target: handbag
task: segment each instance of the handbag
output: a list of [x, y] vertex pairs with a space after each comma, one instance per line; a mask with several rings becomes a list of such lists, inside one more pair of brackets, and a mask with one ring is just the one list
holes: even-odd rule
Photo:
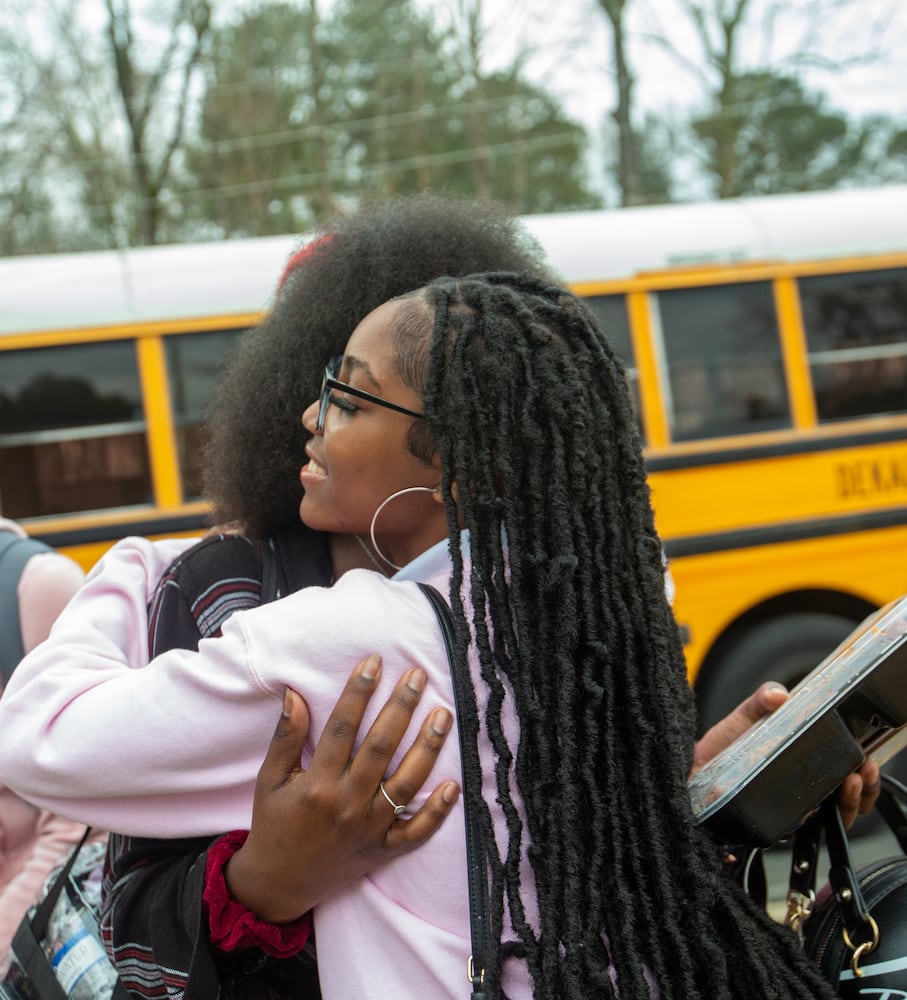
[[23, 918], [12, 940], [12, 959], [9, 971], [0, 986], [0, 999], [9, 1000], [129, 1000], [129, 994], [122, 985], [101, 943], [95, 918], [95, 906], [86, 893], [89, 881], [95, 876], [103, 859], [103, 845], [85, 844], [92, 829], [88, 828], [63, 865], [48, 881], [44, 897]]
[[907, 744], [907, 595], [872, 614], [793, 689], [788, 700], [699, 769], [688, 783], [694, 814], [713, 836], [727, 844], [767, 847], [788, 838], [808, 814], [836, 790], [842, 781], [871, 755], [880, 763]]
[[[877, 808], [905, 853], [877, 860], [856, 870], [850, 853], [848, 840], [834, 795], [823, 802], [818, 812], [797, 831], [793, 844], [787, 923], [801, 936], [805, 951], [842, 998], [886, 997], [890, 1000], [907, 996], [907, 787], [892, 777], [884, 774]], [[813, 892], [820, 839], [824, 832], [829, 862], [829, 882], [816, 897]]]
[[[891, 776], [884, 776], [877, 808], [897, 838], [902, 854], [855, 869], [837, 803], [837, 786], [870, 755], [881, 765], [907, 745], [907, 596], [872, 614], [835, 650], [796, 686], [785, 704], [750, 729], [696, 773], [689, 783], [693, 811], [712, 836], [739, 858], [736, 874], [746, 891], [761, 907], [767, 902], [762, 849], [790, 839], [792, 851], [786, 922], [798, 935], [806, 953], [843, 998], [907, 999], [907, 788]], [[815, 891], [819, 853], [823, 834], [829, 861], [828, 885], [817, 895]]]
[[[463, 777], [464, 791], [463, 799], [466, 830], [467, 875], [470, 916], [471, 952], [467, 965], [467, 978], [472, 987], [471, 1000], [485, 1000], [484, 986], [488, 899], [487, 873], [478, 817], [467, 808], [468, 798], [466, 789], [473, 790], [473, 781], [464, 769]], [[419, 587], [428, 599], [437, 616], [445, 643], [451, 674], [461, 751], [461, 759], [463, 759], [465, 739], [461, 716], [461, 707], [469, 696], [470, 681], [454, 655], [454, 626], [451, 611], [444, 597], [431, 585], [419, 583]]]

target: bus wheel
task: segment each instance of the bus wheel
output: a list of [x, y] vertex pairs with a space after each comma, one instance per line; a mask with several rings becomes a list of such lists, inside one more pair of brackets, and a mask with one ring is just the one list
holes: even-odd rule
[[859, 623], [847, 617], [824, 613], [800, 613], [770, 620], [751, 629], [725, 650], [718, 660], [708, 667], [707, 675], [696, 686], [701, 732], [725, 716], [762, 683], [769, 680], [778, 681], [790, 689], [829, 654]]

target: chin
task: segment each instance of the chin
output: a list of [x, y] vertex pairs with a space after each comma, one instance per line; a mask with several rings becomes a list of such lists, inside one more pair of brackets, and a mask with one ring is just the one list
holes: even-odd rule
[[317, 530], [323, 530], [323, 526], [319, 522], [316, 512], [311, 510], [311, 505], [307, 505], [304, 499], [299, 506], [299, 517], [301, 522], [308, 527]]
[[302, 523], [311, 528], [317, 530], [325, 530], [317, 515], [317, 510], [312, 511], [312, 505], [306, 502], [306, 498], [304, 496], [299, 506], [299, 517]]
[[299, 516], [302, 523], [311, 529], [324, 532], [336, 533], [343, 532], [344, 528], [338, 524], [336, 519], [329, 511], [319, 510], [318, 506], [308, 502], [304, 497], [299, 507]]

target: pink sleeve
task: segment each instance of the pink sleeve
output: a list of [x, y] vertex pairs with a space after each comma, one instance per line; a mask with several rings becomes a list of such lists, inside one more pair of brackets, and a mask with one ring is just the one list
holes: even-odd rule
[[[122, 806], [110, 797], [117, 782], [131, 791], [129, 800], [141, 815], [169, 816], [172, 790], [182, 782], [169, 765], [156, 776], [164, 787], [159, 798], [148, 800], [142, 782], [148, 771], [131, 766], [140, 746], [147, 755], [153, 746], [173, 744], [160, 719], [187, 708], [181, 700], [158, 704], [153, 695], [131, 690], [162, 679], [143, 668], [148, 665], [147, 602], [166, 568], [194, 539], [152, 542], [139, 538], [123, 539], [102, 557], [54, 624], [49, 637], [29, 652], [16, 668], [0, 700], [0, 783], [45, 809], [125, 833], [146, 832], [135, 828], [126, 829]], [[146, 721], [150, 744], [134, 737], [135, 721]], [[186, 808], [199, 812], [192, 796], [186, 795]], [[219, 826], [221, 830], [239, 825], [234, 822]], [[249, 735], [241, 720], [242, 737]]]
[[[0, 889], [0, 974], [4, 974], [8, 963], [8, 950], [14, 933], [25, 912], [40, 897], [45, 879], [61, 858], [81, 837], [85, 829], [84, 825], [42, 811], [35, 816], [35, 824], [29, 835], [31, 845], [22, 857], [17, 871]], [[18, 584], [19, 617], [24, 651], [28, 652], [46, 638], [55, 620], [84, 580], [84, 572], [74, 561], [56, 553], [43, 553], [31, 557], [26, 564]], [[10, 809], [9, 793], [4, 790], [3, 809]]]
[[67, 557], [57, 553], [43, 553], [34, 556], [28, 561], [22, 573], [18, 587], [20, 626], [24, 649], [27, 653], [47, 637], [54, 622], [84, 580], [84, 574], [80, 566]]

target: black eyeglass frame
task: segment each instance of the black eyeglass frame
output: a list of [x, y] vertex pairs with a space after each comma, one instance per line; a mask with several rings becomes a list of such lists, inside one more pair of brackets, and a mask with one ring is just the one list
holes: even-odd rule
[[342, 364], [342, 356], [337, 356], [326, 366], [323, 379], [319, 403], [319, 408], [315, 426], [317, 431], [323, 430], [325, 418], [331, 402], [330, 393], [335, 389], [400, 413], [423, 420], [424, 415], [378, 396], [356, 388], [337, 379], [336, 375]]

